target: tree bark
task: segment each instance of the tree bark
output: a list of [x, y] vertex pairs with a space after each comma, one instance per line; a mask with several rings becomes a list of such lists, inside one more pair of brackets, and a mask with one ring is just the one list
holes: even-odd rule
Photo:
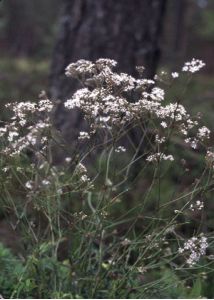
[[[160, 40], [164, 19], [167, 0], [83, 0], [64, 0], [58, 36], [53, 55], [50, 79], [50, 94], [53, 100], [59, 99], [63, 101], [67, 98], [69, 98], [76, 87], [76, 82], [68, 78], [64, 75], [65, 69], [68, 64], [79, 59], [84, 59], [95, 60], [101, 57], [115, 59], [121, 71], [134, 75], [135, 73], [135, 66], [142, 65], [146, 68], [145, 76], [149, 78], [154, 76], [160, 56]], [[56, 116], [56, 125], [64, 131], [68, 129], [70, 135], [70, 129], [78, 127], [81, 122], [77, 113], [73, 113], [69, 118], [69, 125], [66, 126], [66, 121], [68, 114], [60, 104]]]
[[71, 62], [81, 59], [85, 59], [94, 60], [101, 57], [107, 57], [117, 60], [122, 71], [127, 72], [131, 74], [135, 73], [135, 65], [144, 65], [146, 68], [146, 75], [151, 78], [154, 74], [160, 57], [160, 47], [159, 43], [162, 29], [166, 4], [166, 0], [119, 0], [115, 1], [111, 0], [64, 0], [63, 12], [60, 21], [60, 28], [53, 56], [51, 71], [51, 95], [55, 98], [65, 99], [71, 93], [72, 87], [64, 75], [65, 67]]
[[167, 65], [172, 67], [172, 71], [183, 63], [186, 58], [186, 54], [188, 49], [188, 44], [189, 38], [191, 34], [191, 30], [190, 26], [193, 20], [193, 15], [194, 5], [196, 8], [196, 4], [192, 3], [192, 1], [184, 0], [172, 0], [168, 6], [168, 11], [166, 17], [166, 22], [171, 25], [167, 27], [164, 33], [164, 41], [165, 49], [163, 49], [165, 56], [163, 60], [167, 63]]

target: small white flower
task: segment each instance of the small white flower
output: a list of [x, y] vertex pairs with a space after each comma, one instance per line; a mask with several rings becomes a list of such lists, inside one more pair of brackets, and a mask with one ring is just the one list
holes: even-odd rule
[[160, 152], [153, 154], [149, 156], [148, 156], [146, 160], [149, 162], [157, 162], [163, 160], [165, 160], [174, 161], [174, 157], [171, 155], [166, 155], [163, 153]]
[[208, 139], [209, 139], [210, 135], [210, 131], [211, 132], [206, 126], [204, 126], [200, 128], [199, 127], [197, 135], [199, 139], [200, 138], [201, 140]]
[[79, 133], [79, 135], [78, 139], [82, 140], [86, 139], [90, 139], [90, 137], [88, 133], [83, 131]]
[[155, 137], [155, 142], [158, 142], [156, 143], [161, 144], [165, 142], [166, 141], [166, 137], [161, 137], [157, 134]]
[[186, 141], [184, 142], [188, 144], [192, 147], [190, 148], [196, 149], [198, 146], [198, 140], [194, 138], [190, 139], [192, 138], [187, 138], [183, 141]]
[[4, 127], [0, 127], [0, 137], [2, 137], [7, 131], [8, 130]]
[[125, 238], [121, 243], [121, 245], [126, 246], [130, 245], [131, 244], [131, 240], [127, 238]]
[[33, 182], [32, 181], [28, 181], [25, 183], [25, 187], [28, 189], [32, 190], [33, 188]]
[[172, 72], [171, 74], [172, 78], [178, 78], [179, 77], [179, 73], [177, 72]]
[[58, 195], [62, 195], [63, 193], [62, 189], [60, 187], [57, 191], [57, 192]]
[[205, 66], [205, 63], [201, 60], [193, 58], [192, 61], [188, 62], [185, 63], [182, 69], [183, 72], [187, 72], [194, 73], [198, 71]]
[[88, 176], [84, 174], [85, 175], [82, 175], [80, 179], [81, 179], [82, 182], [86, 182], [90, 181], [89, 177]]
[[115, 152], [119, 152], [117, 153], [122, 152], [126, 152], [126, 148], [122, 146], [118, 146], [115, 150]]
[[195, 237], [190, 238], [190, 239], [185, 242], [183, 248], [179, 247], [178, 252], [181, 254], [188, 255], [186, 262], [190, 267], [194, 265], [200, 260], [201, 256], [205, 255], [206, 254], [206, 250], [208, 246], [207, 239], [202, 233], [201, 236], [199, 238]]
[[46, 180], [42, 180], [42, 184], [45, 186], [50, 185], [50, 181]]
[[81, 163], [79, 163], [76, 167], [76, 168], [75, 172], [78, 173], [82, 173], [80, 174], [87, 173], [87, 170], [85, 166]]
[[99, 66], [97, 67], [102, 69], [105, 68], [107, 65], [107, 67], [112, 68], [116, 66], [117, 64], [117, 62], [115, 60], [106, 58], [98, 58], [100, 59], [96, 60], [96, 65]]
[[83, 59], [78, 60], [78, 61], [67, 66], [65, 74], [69, 77], [71, 76], [71, 77], [80, 75], [91, 74], [93, 73], [95, 69], [95, 65], [90, 61]]
[[199, 210], [199, 211], [203, 209], [204, 207], [204, 202], [203, 202], [199, 200], [198, 199], [195, 203], [190, 205], [190, 210], [192, 211]]
[[71, 161], [71, 157], [66, 157], [65, 160], [66, 163], [70, 163]]
[[164, 121], [163, 120], [160, 124], [163, 128], [167, 128], [167, 123]]
[[12, 142], [13, 141], [15, 137], [19, 136], [18, 132], [14, 131], [10, 131], [12, 132], [9, 132], [8, 137], [8, 141]]

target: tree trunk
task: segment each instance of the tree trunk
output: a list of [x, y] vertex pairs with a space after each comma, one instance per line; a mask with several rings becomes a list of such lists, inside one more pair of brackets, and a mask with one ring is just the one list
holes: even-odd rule
[[[163, 24], [166, 5], [166, 0], [96, 0], [64, 0], [64, 4], [61, 18], [59, 31], [52, 62], [50, 81], [50, 92], [52, 99], [57, 99], [64, 100], [70, 97], [76, 85], [75, 81], [66, 78], [64, 74], [66, 66], [70, 63], [80, 59], [96, 60], [98, 58], [111, 58], [116, 60], [121, 71], [134, 75], [135, 73], [135, 66], [142, 65], [146, 67], [145, 76], [151, 78], [155, 74], [160, 55], [160, 40]], [[81, 122], [77, 113], [73, 113], [69, 118], [69, 123], [66, 127], [67, 113], [60, 104], [56, 115], [57, 125], [63, 132], [67, 129], [70, 135], [70, 129], [78, 127]]]
[[73, 88], [64, 75], [65, 67], [71, 62], [81, 59], [85, 59], [94, 60], [101, 57], [107, 57], [117, 60], [122, 71], [134, 74], [136, 65], [144, 65], [146, 68], [146, 75], [151, 78], [154, 74], [159, 60], [160, 52], [159, 42], [163, 23], [164, 11], [165, 13], [166, 0], [119, 0], [115, 1], [111, 0], [75, 0], [77, 1], [64, 0], [63, 12], [61, 17], [59, 33], [54, 52], [51, 71], [51, 94], [54, 98], [58, 98], [62, 99], [68, 96]]
[[171, 0], [167, 10], [168, 10], [166, 17], [166, 22], [171, 25], [167, 27], [164, 33], [164, 43], [165, 49], [163, 49], [164, 54], [163, 61], [167, 63], [168, 67], [170, 65], [173, 71], [183, 63], [186, 58], [188, 48], [188, 44], [189, 38], [191, 34], [191, 26], [193, 19], [193, 15], [194, 7], [196, 7], [196, 2], [195, 4], [188, 0]]

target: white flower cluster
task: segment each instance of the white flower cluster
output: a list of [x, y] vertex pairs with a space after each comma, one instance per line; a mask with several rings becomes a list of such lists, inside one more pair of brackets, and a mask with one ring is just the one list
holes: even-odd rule
[[[86, 118], [90, 120], [91, 125], [95, 128], [99, 127], [101, 128], [123, 123], [131, 120], [135, 117], [139, 117], [144, 110], [152, 110], [152, 108], [157, 109], [161, 105], [158, 103], [164, 99], [164, 91], [158, 87], [153, 87], [149, 93], [147, 90], [148, 86], [154, 85], [155, 81], [146, 79], [136, 79], [129, 75], [124, 73], [116, 73], [111, 69], [117, 64], [115, 61], [107, 59], [99, 59], [94, 63], [83, 60], [78, 61], [69, 65], [66, 70], [66, 74], [69, 76], [79, 76], [85, 86], [84, 88], [77, 90], [73, 97], [65, 102], [65, 107], [72, 109], [76, 107], [81, 109], [84, 113]], [[135, 92], [140, 91], [142, 91], [139, 101], [132, 103], [128, 101], [127, 96], [130, 91]]]
[[[210, 137], [210, 132], [211, 134], [210, 128], [209, 130], [206, 126], [202, 126], [204, 127], [198, 128], [198, 131], [195, 137], [189, 137], [184, 140], [185, 142], [186, 143], [190, 145], [193, 149], [195, 149], [197, 148], [200, 141], [204, 141], [209, 139]], [[185, 128], [184, 131], [186, 131], [186, 135], [188, 131]], [[195, 125], [198, 125], [196, 121]], [[192, 126], [191, 124], [192, 128], [194, 125]]]
[[[40, 171], [35, 178], [32, 178], [25, 183], [25, 188], [30, 192], [29, 195], [32, 195], [32, 191], [41, 192], [52, 187], [55, 182], [57, 177], [57, 186], [58, 184], [57, 193], [61, 196], [63, 193], [63, 186], [58, 185], [64, 177], [65, 173], [61, 168], [64, 166], [54, 166], [50, 167], [48, 163], [45, 162], [38, 167]], [[70, 176], [66, 184], [63, 184], [64, 186], [68, 185], [72, 186], [73, 190], [80, 191], [83, 187], [83, 190], [94, 188], [91, 179], [89, 178], [87, 168], [83, 164], [79, 162], [73, 170], [72, 176]], [[65, 158], [65, 163], [71, 165], [72, 160], [69, 156]], [[42, 171], [46, 164], [47, 168], [43, 173]]]
[[87, 132], [83, 132], [83, 131], [79, 133], [79, 135], [78, 139], [81, 140], [90, 139], [90, 137], [88, 133]]
[[[107, 127], [109, 123], [113, 124], [120, 123], [122, 115], [126, 116], [126, 111], [129, 104], [126, 98], [121, 95], [120, 93], [129, 91], [135, 88], [135, 82], [134, 78], [124, 73], [118, 74], [114, 73], [111, 68], [117, 63], [110, 60], [98, 59], [95, 64], [89, 63], [91, 62], [85, 63], [81, 60], [74, 64], [68, 65], [70, 66], [66, 69], [69, 70], [69, 76], [73, 76], [74, 73], [83, 76], [85, 86], [91, 85], [95, 88], [90, 88], [86, 87], [79, 90], [73, 95], [73, 97], [65, 102], [65, 107], [72, 109], [76, 107], [81, 109], [84, 113], [86, 118], [91, 120], [91, 127]], [[90, 74], [90, 79], [86, 76]], [[68, 76], [68, 71], [66, 73]]]
[[163, 153], [158, 152], [158, 153], [153, 154], [149, 156], [148, 156], [146, 160], [149, 162], [158, 162], [162, 160], [165, 160], [174, 161], [174, 157], [171, 155], [166, 155]]
[[204, 207], [204, 202], [199, 200], [198, 199], [195, 203], [190, 205], [190, 209], [191, 211], [195, 211], [199, 210], [199, 211], [203, 209]]
[[76, 166], [75, 173], [77, 176], [78, 174], [78, 178], [79, 176], [81, 182], [84, 183], [90, 182], [90, 179], [87, 174], [87, 168], [81, 163], [80, 163]]
[[198, 145], [198, 139], [194, 138], [187, 138], [183, 141], [185, 141], [185, 143], [189, 144], [191, 148], [196, 149]]
[[31, 181], [27, 181], [25, 184], [25, 187], [30, 190], [34, 189], [33, 188], [33, 181], [29, 180]]
[[[73, 97], [65, 102], [65, 107], [69, 109], [78, 108], [83, 112], [85, 118], [89, 124], [91, 133], [95, 133], [98, 129], [102, 128], [111, 129], [120, 127], [126, 124], [144, 119], [149, 116], [159, 122], [159, 127], [167, 130], [172, 123], [181, 135], [185, 137], [185, 142], [196, 148], [198, 143], [208, 137], [210, 132], [208, 128], [204, 127], [198, 129], [198, 133], [195, 137], [189, 136], [190, 130], [198, 126], [198, 121], [191, 119], [184, 106], [179, 103], [173, 103], [165, 104], [165, 91], [161, 88], [155, 85], [155, 81], [148, 79], [137, 79], [124, 73], [117, 73], [112, 70], [117, 65], [116, 61], [108, 59], [99, 59], [94, 62], [84, 60], [80, 60], [69, 65], [66, 70], [66, 76], [77, 77], [82, 81], [84, 87], [78, 90], [74, 93]], [[202, 61], [193, 59], [192, 61], [185, 64], [182, 71], [187, 71], [194, 72], [199, 69], [204, 65]], [[157, 153], [147, 158], [148, 161], [167, 160], [173, 160], [173, 156]], [[166, 139], [162, 132], [161, 137], [156, 136], [156, 142], [160, 144], [164, 143]], [[90, 137], [90, 133], [85, 133], [81, 132], [78, 139], [86, 139]], [[180, 75], [175, 71], [171, 77], [176, 78]], [[130, 102], [130, 91], [133, 98], [135, 102]]]
[[83, 183], [91, 181], [90, 180], [90, 178], [85, 174], [83, 175], [82, 175], [80, 179]]
[[[165, 98], [165, 91], [161, 88], [157, 86], [155, 80], [147, 79], [143, 78], [137, 79], [125, 73], [118, 73], [112, 70], [117, 64], [114, 60], [101, 58], [93, 62], [85, 60], [80, 60], [69, 65], [66, 69], [66, 76], [78, 78], [82, 82], [83, 88], [77, 90], [70, 99], [65, 102], [65, 107], [69, 109], [79, 108], [90, 126], [88, 131], [80, 131], [78, 140], [88, 140], [100, 129], [107, 129], [107, 132], [117, 133], [131, 125], [141, 124], [147, 120], [153, 120], [150, 123], [155, 133], [159, 127], [158, 133], [155, 138], [155, 144], [159, 146], [156, 154], [154, 150], [152, 154], [146, 158], [148, 162], [163, 160], [174, 161], [173, 156], [164, 154], [161, 145], [165, 143], [167, 139], [168, 128], [172, 127], [176, 129], [176, 133], [185, 138], [184, 141], [195, 148], [199, 142], [209, 138], [210, 130], [204, 126], [198, 129], [198, 121], [191, 119], [184, 106], [179, 103], [166, 103]], [[51, 101], [47, 99], [42, 99], [38, 103], [28, 102], [24, 102], [9, 104], [8, 107], [13, 111], [14, 115], [10, 123], [5, 126], [0, 128], [0, 137], [5, 137], [9, 146], [3, 151], [10, 155], [14, 155], [29, 147], [39, 144], [44, 150], [48, 142], [47, 135], [44, 134], [50, 126], [50, 118], [49, 113], [53, 110], [53, 105]], [[190, 69], [192, 71], [191, 67], [198, 67], [202, 65], [201, 61], [193, 59], [191, 63], [186, 63], [184, 70]], [[173, 72], [172, 77], [177, 78], [180, 74]], [[116, 152], [124, 152], [124, 148], [117, 148]], [[192, 129], [198, 132], [192, 137]]]
[[[169, 119], [177, 121], [177, 122], [182, 121], [186, 121], [190, 118], [189, 114], [187, 114], [186, 110], [183, 105], [176, 103], [171, 103], [167, 105], [159, 108], [156, 112], [157, 117], [161, 118], [162, 119]], [[189, 127], [187, 123], [187, 125], [187, 130]]]
[[34, 146], [39, 142], [41, 146], [45, 149], [47, 140], [47, 137], [42, 133], [51, 126], [49, 114], [53, 108], [53, 105], [50, 100], [46, 99], [45, 100], [41, 100], [37, 103], [31, 102], [18, 102], [7, 104], [6, 107], [13, 111], [13, 115], [10, 122], [0, 129], [0, 137], [4, 138], [8, 145], [2, 152], [13, 156], [19, 154], [26, 148]]
[[[25, 183], [25, 187], [29, 190], [31, 190], [35, 189], [36, 185], [38, 189], [38, 184], [37, 184], [32, 180], [30, 180]], [[44, 180], [41, 180], [41, 186], [46, 187], [50, 185], [52, 183], [48, 180], [46, 179], [42, 179]]]
[[50, 181], [46, 179], [44, 179], [43, 181], [42, 179], [42, 184], [43, 186], [47, 186], [50, 185]]
[[205, 156], [207, 164], [211, 166], [212, 168], [214, 164], [214, 152], [209, 150], [208, 150], [206, 154], [206, 158]]
[[[162, 104], [165, 96], [164, 90], [158, 87], [149, 88], [156, 83], [155, 81], [146, 79], [136, 79], [126, 74], [122, 73], [118, 74], [112, 71], [117, 62], [107, 59], [100, 59], [93, 63], [81, 60], [68, 66], [66, 74], [70, 76], [77, 73], [81, 78], [85, 87], [76, 91], [72, 98], [66, 101], [65, 105], [68, 109], [79, 108], [84, 112], [85, 116], [90, 122], [92, 128], [107, 127], [117, 124], [121, 124], [136, 119], [142, 118], [142, 116], [148, 113], [152, 114], [161, 121], [161, 125], [166, 129], [168, 119], [179, 123], [181, 133], [187, 134], [188, 130], [197, 124], [196, 120], [192, 122], [183, 105], [176, 103], [171, 103], [167, 105]], [[136, 92], [134, 104], [130, 102], [127, 96], [128, 91]]]
[[161, 144], [165, 142], [166, 140], [166, 138], [165, 137], [161, 137], [157, 134], [155, 137], [155, 141], [157, 144]]
[[174, 79], [179, 77], [179, 73], [177, 72], [172, 72], [171, 75], [173, 79], [174, 77]]
[[204, 126], [200, 128], [199, 127], [197, 135], [200, 140], [201, 138], [202, 142], [204, 139], [209, 139], [210, 137], [210, 133], [211, 131], [205, 126]]
[[188, 72], [193, 73], [197, 72], [206, 65], [205, 64], [202, 60], [201, 60], [193, 58], [190, 62], [186, 62], [183, 67], [182, 70], [184, 72]]
[[82, 59], [75, 63], [71, 63], [71, 64], [67, 66], [65, 75], [67, 76], [75, 77], [83, 74], [91, 74], [95, 71], [94, 68], [94, 64], [92, 62]]
[[194, 265], [200, 260], [201, 256], [205, 255], [207, 247], [208, 247], [207, 238], [202, 234], [200, 238], [194, 237], [193, 237], [185, 242], [183, 248], [179, 248], [178, 250], [180, 254], [186, 254], [187, 256], [186, 262], [190, 267]]
[[81, 163], [79, 163], [76, 167], [75, 172], [82, 174], [83, 173], [87, 173], [87, 168]]
[[164, 90], [158, 87], [154, 87], [151, 91], [150, 93], [146, 92], [143, 92], [142, 94], [145, 99], [149, 98], [150, 99], [154, 101], [160, 101], [164, 100], [165, 93]]
[[122, 152], [126, 152], [126, 148], [122, 146], [118, 146], [115, 150], [115, 152], [119, 153]]

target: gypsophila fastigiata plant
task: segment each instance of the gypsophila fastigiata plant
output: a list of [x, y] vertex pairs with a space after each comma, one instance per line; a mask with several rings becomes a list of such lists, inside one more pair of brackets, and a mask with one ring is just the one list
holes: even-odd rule
[[[78, 80], [82, 86], [64, 104], [65, 108], [76, 113], [80, 111], [86, 125], [84, 131], [80, 130], [78, 138], [67, 144], [60, 131], [53, 127], [55, 104], [43, 93], [37, 102], [17, 102], [6, 105], [12, 115], [10, 120], [0, 128], [1, 150], [1, 205], [6, 216], [15, 218], [13, 225], [22, 234], [23, 260], [24, 267], [11, 293], [11, 297], [33, 297], [46, 298], [50, 297], [95, 298], [155, 298], [198, 297], [203, 295], [203, 283], [212, 271], [213, 250], [212, 229], [206, 221], [206, 210], [213, 188], [214, 153], [212, 149], [211, 131], [205, 125], [200, 115], [193, 116], [185, 109], [182, 97], [186, 87], [173, 99], [169, 99], [168, 90], [179, 80], [183, 78], [188, 82], [192, 75], [204, 66], [203, 61], [194, 59], [184, 65], [181, 72], [163, 73], [157, 75], [152, 79], [143, 79], [143, 66], [135, 69], [140, 73], [138, 78], [122, 73], [115, 72], [116, 61], [109, 59], [99, 59], [94, 62], [82, 60], [70, 64], [66, 69], [66, 75]], [[54, 153], [60, 149], [63, 160], [60, 164], [56, 163]]]

